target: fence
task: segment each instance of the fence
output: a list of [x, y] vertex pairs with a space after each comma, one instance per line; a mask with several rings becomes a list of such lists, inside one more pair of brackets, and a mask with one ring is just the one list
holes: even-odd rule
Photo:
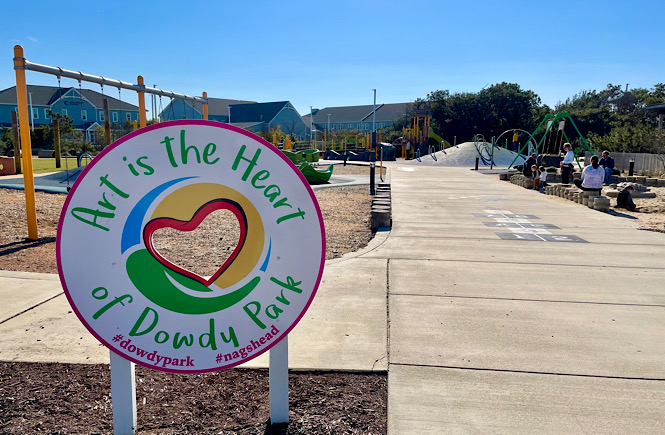
[[[630, 160], [634, 160], [636, 164], [634, 168], [635, 172], [646, 171], [658, 173], [665, 172], [665, 168], [664, 164], [665, 160], [665, 154], [633, 153], [627, 153], [611, 152], [610, 155], [615, 159], [615, 168], [621, 170], [627, 171], [629, 168]], [[593, 154], [595, 154], [602, 158], [599, 152]], [[586, 153], [590, 158], [590, 153]]]

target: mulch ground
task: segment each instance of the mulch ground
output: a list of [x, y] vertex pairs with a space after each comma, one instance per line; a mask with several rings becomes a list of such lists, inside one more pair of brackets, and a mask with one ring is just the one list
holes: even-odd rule
[[[387, 425], [387, 375], [334, 372], [290, 372], [290, 424], [269, 426], [268, 370], [237, 369], [198, 375], [179, 375], [160, 372], [136, 366], [136, 390], [139, 434], [385, 434]], [[66, 434], [113, 433], [109, 367], [105, 365], [82, 365], [0, 362], [0, 433], [13, 434], [37, 433]], [[27, 240], [24, 192], [0, 188], [0, 270], [57, 273], [55, 246], [58, 219], [66, 196], [36, 192], [39, 238], [37, 242]], [[369, 222], [371, 200], [367, 186], [321, 189], [315, 193], [323, 214], [326, 231], [326, 259], [336, 258], [365, 247], [372, 237]], [[205, 220], [193, 243], [183, 246], [177, 234], [155, 234], [155, 241], [163, 255], [185, 259], [183, 265], [204, 276], [228, 255], [228, 248], [237, 242], [237, 226], [222, 213]], [[368, 174], [368, 167], [337, 165], [335, 174]], [[187, 255], [177, 252], [178, 247], [187, 251]]]
[[[319, 372], [291, 372], [290, 377], [290, 422], [286, 425], [270, 425], [268, 371], [259, 369], [237, 369], [198, 375], [168, 374], [136, 366], [136, 389], [138, 424], [138, 434], [386, 434], [387, 378], [385, 374], [326, 373]], [[70, 434], [113, 433], [113, 423], [109, 367], [105, 365], [78, 365], [0, 362], [0, 432], [4, 434], [26, 434], [31, 433]]]

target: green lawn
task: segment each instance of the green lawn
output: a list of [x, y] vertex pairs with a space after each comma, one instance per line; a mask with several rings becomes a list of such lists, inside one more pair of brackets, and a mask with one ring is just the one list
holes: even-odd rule
[[77, 161], [75, 157], [69, 158], [68, 157], [67, 162], [65, 158], [61, 158], [61, 167], [56, 169], [55, 164], [55, 158], [39, 158], [33, 157], [32, 161], [33, 163], [33, 173], [55, 172], [65, 170], [69, 165], [69, 169], [77, 168]]

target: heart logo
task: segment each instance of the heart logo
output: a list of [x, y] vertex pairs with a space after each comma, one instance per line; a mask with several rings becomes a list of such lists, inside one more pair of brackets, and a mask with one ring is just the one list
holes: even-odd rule
[[[199, 208], [188, 221], [185, 221], [166, 217], [153, 219], [146, 225], [143, 231], [143, 236], [146, 247], [152, 256], [164, 266], [169, 269], [175, 272], [188, 277], [208, 287], [228, 269], [235, 260], [245, 244], [247, 237], [247, 218], [243, 210], [237, 202], [227, 199], [216, 199], [206, 203]], [[155, 232], [161, 229], [168, 228], [186, 232], [195, 230], [205, 219], [208, 215], [219, 210], [227, 210], [233, 213], [238, 220], [240, 232], [238, 243], [234, 250], [218, 270], [208, 279], [183, 268], [163, 257], [155, 248], [153, 242], [153, 236]]]

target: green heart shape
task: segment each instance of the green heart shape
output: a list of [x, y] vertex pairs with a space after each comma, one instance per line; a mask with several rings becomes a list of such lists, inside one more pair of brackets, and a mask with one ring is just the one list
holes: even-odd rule
[[210, 289], [194, 279], [175, 273], [163, 265], [153, 257], [147, 249], [140, 249], [131, 254], [127, 260], [126, 267], [128, 275], [137, 290], [154, 303], [165, 309], [183, 314], [207, 314], [221, 311], [239, 302], [253, 291], [260, 281], [260, 277], [255, 277], [246, 284], [233, 292], [224, 295], [213, 297], [197, 297], [186, 294], [176, 287], [171, 281], [169, 277], [185, 287], [197, 292], [210, 292]]

